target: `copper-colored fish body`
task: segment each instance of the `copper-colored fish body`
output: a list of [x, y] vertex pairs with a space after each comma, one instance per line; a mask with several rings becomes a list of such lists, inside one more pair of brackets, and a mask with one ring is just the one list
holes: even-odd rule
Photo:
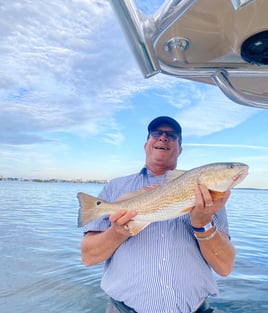
[[124, 196], [112, 203], [93, 197], [83, 193], [78, 194], [80, 205], [78, 226], [82, 226], [97, 218], [105, 215], [109, 215], [118, 210], [123, 209], [129, 211], [134, 210], [138, 213], [129, 224], [129, 228], [132, 235], [136, 234], [148, 225], [153, 222], [166, 220], [178, 217], [187, 213], [192, 209], [195, 203], [195, 189], [197, 184], [205, 185], [209, 189], [214, 200], [220, 198], [222, 193], [232, 188], [242, 181], [248, 173], [248, 165], [241, 163], [215, 163], [209, 164], [186, 171], [173, 170], [167, 176], [167, 182], [163, 185], [148, 191], [144, 190], [145, 189], [126, 194]]

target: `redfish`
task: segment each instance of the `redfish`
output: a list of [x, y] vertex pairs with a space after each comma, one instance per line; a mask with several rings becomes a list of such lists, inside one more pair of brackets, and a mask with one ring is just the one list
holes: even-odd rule
[[186, 171], [174, 170], [168, 172], [166, 182], [164, 185], [152, 189], [148, 191], [144, 189], [125, 194], [114, 202], [110, 203], [98, 198], [82, 193], [78, 193], [78, 197], [80, 205], [78, 221], [78, 227], [83, 226], [93, 220], [105, 215], [109, 215], [116, 211], [123, 209], [127, 211], [133, 210], [137, 211], [137, 215], [127, 224], [131, 235], [135, 235], [151, 223], [176, 218], [189, 212], [195, 206], [195, 189], [198, 184], [206, 186], [210, 192], [213, 200], [220, 199], [225, 191], [232, 188], [241, 182], [248, 175], [248, 165], [241, 163], [229, 162], [213, 163], [205, 165]]

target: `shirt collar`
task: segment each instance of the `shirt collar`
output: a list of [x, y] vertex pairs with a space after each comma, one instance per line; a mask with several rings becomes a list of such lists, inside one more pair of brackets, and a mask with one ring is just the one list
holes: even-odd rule
[[[145, 164], [144, 166], [140, 171], [139, 173], [142, 175], [147, 176], [155, 177], [149, 169], [148, 170]], [[160, 176], [166, 176], [166, 175], [168, 171], [164, 174]]]

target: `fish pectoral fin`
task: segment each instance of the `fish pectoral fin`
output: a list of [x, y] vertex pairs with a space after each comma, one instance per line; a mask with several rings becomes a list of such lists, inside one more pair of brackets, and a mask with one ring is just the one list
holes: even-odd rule
[[128, 225], [129, 231], [131, 235], [131, 236], [135, 236], [136, 235], [150, 224], [152, 223], [145, 222], [141, 222], [133, 220], [128, 223]]
[[211, 196], [213, 201], [220, 199], [222, 199], [224, 196], [223, 197], [224, 193], [225, 192], [221, 192], [213, 190], [209, 190]]

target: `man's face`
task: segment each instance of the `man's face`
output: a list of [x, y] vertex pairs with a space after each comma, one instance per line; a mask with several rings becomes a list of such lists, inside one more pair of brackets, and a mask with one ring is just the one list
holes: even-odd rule
[[155, 162], [165, 165], [169, 168], [171, 167], [175, 168], [177, 163], [177, 159], [180, 154], [182, 150], [176, 134], [173, 129], [169, 126], [160, 126], [154, 131], [156, 132], [151, 132], [147, 141], [144, 146], [146, 154], [146, 160], [150, 162]]

